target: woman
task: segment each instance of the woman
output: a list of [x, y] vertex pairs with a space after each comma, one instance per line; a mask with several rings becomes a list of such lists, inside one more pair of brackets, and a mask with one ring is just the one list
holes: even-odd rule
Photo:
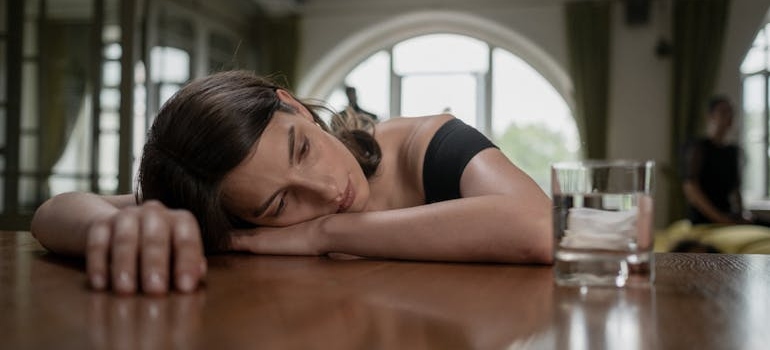
[[260, 254], [319, 255], [337, 252], [356, 256], [420, 260], [543, 263], [551, 262], [550, 201], [537, 185], [478, 132], [449, 115], [414, 118], [394, 118], [363, 131], [334, 119], [335, 131], [331, 133], [310, 106], [283, 89], [249, 73], [238, 71], [217, 74], [188, 84], [165, 104], [151, 127], [139, 170], [139, 195], [100, 196], [86, 193], [65, 193], [48, 200], [36, 211], [31, 231], [44, 246], [57, 253], [85, 256], [90, 285], [97, 290], [111, 288], [120, 293], [164, 293], [174, 287], [185, 292], [194, 290], [205, 274], [206, 264], [203, 252], [244, 251]]

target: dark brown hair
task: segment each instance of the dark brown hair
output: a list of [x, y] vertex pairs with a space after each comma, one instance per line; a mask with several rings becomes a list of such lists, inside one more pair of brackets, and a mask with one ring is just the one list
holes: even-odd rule
[[[207, 253], [223, 251], [229, 248], [229, 232], [244, 223], [225, 209], [222, 200], [221, 183], [225, 176], [248, 156], [264, 131], [276, 110], [294, 112], [292, 107], [281, 102], [275, 93], [280, 87], [268, 80], [246, 71], [229, 71], [215, 74], [192, 82], [185, 86], [166, 102], [159, 112], [149, 131], [138, 172], [139, 191], [136, 198], [140, 201], [157, 199], [169, 207], [189, 210], [196, 218], [200, 226], [204, 247]], [[316, 112], [322, 105], [302, 103], [309, 109], [316, 123], [342, 141], [353, 154], [368, 178], [375, 173], [381, 157], [381, 151], [372, 133], [351, 127], [349, 122], [337, 122], [337, 128], [330, 130]]]

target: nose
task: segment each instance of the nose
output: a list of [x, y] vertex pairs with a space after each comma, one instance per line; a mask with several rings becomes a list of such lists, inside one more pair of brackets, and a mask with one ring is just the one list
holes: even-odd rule
[[318, 174], [314, 176], [299, 176], [296, 182], [298, 187], [324, 202], [334, 202], [339, 200], [342, 195], [341, 190], [332, 176], [328, 174]]

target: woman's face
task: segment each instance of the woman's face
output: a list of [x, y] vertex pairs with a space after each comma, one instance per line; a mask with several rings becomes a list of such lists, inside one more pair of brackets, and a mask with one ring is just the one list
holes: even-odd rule
[[721, 137], [725, 135], [729, 130], [731, 128], [734, 114], [732, 106], [729, 102], [720, 102], [709, 115], [708, 126], [711, 130], [710, 132]]
[[351, 153], [340, 141], [313, 122], [312, 117], [307, 109], [280, 89], [279, 98], [296, 108], [296, 112], [276, 111], [261, 137], [257, 142], [250, 155], [224, 178], [222, 186], [225, 206], [229, 211], [245, 221], [261, 226], [287, 226], [330, 214], [342, 212], [359, 212], [365, 208], [369, 197], [369, 184], [359, 165]]

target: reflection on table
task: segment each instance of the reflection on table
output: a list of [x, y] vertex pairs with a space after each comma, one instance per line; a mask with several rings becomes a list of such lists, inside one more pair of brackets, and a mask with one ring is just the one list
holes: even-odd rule
[[655, 287], [648, 288], [563, 288], [553, 285], [551, 266], [523, 266], [499, 264], [465, 264], [243, 255], [210, 256], [210, 271], [203, 288], [189, 295], [174, 293], [167, 297], [121, 296], [88, 290], [82, 261], [62, 259], [45, 252], [28, 233], [0, 232], [0, 342], [3, 348], [115, 348], [138, 349], [171, 348], [305, 348], [490, 349], [602, 349], [696, 348], [700, 349], [761, 348], [770, 342], [766, 328], [770, 321], [770, 255], [657, 254]]

